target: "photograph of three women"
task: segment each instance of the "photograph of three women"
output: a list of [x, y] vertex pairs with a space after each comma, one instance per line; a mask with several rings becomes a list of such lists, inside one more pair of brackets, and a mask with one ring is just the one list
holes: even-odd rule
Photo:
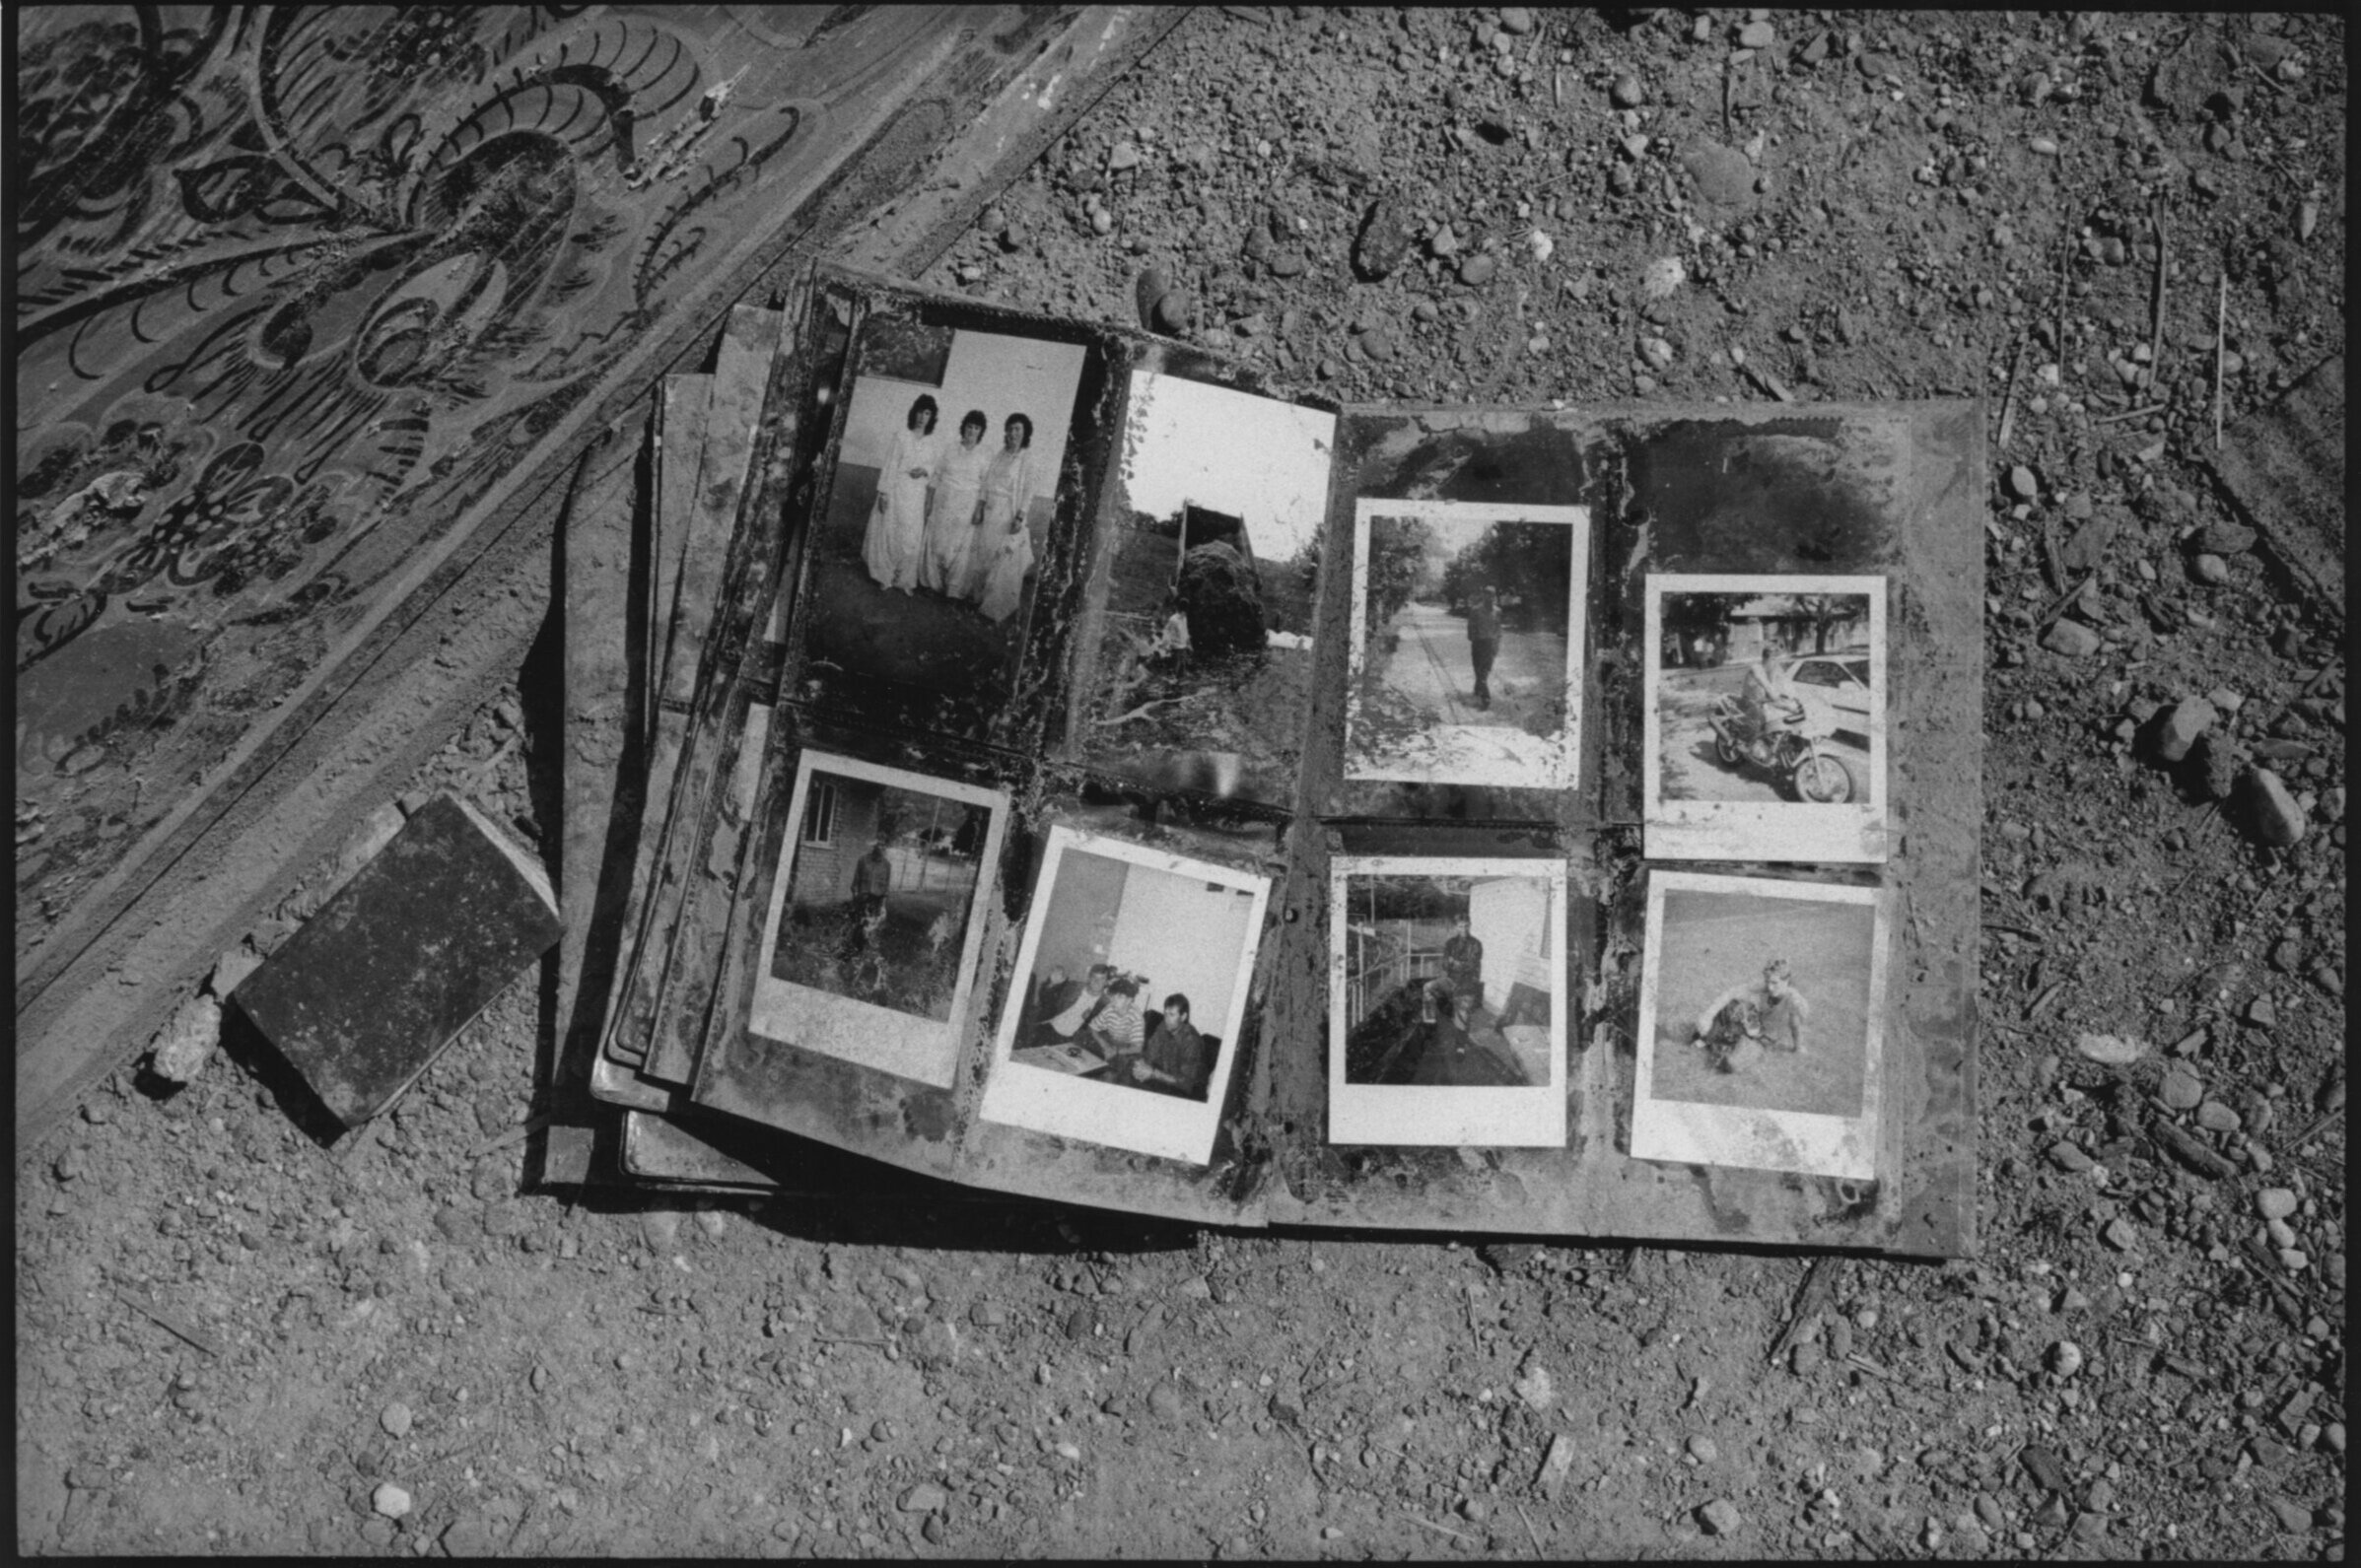
[[957, 328], [919, 320], [873, 317], [863, 326], [817, 545], [808, 648], [822, 669], [988, 714], [1007, 697], [1052, 521], [1086, 352], [1081, 345]]

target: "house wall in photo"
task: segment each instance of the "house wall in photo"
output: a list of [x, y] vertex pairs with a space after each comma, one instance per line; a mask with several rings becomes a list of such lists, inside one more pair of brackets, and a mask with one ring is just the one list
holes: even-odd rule
[[[885, 786], [872, 782], [814, 774], [802, 823], [798, 824], [790, 893], [793, 903], [805, 906], [837, 904], [849, 897], [854, 866], [873, 841]], [[823, 830], [824, 838], [818, 843], [807, 837], [817, 826]]]
[[1160, 1007], [1163, 997], [1176, 991], [1189, 996], [1196, 1025], [1207, 1033], [1220, 1033], [1238, 976], [1237, 961], [1247, 935], [1245, 921], [1254, 902], [1249, 892], [1138, 866], [1130, 868], [1114, 929], [1109, 960], [1122, 969], [1147, 976], [1154, 994], [1141, 998], [1144, 1006]]
[[1511, 989], [1520, 983], [1549, 995], [1552, 978], [1547, 965], [1549, 901], [1547, 885], [1523, 878], [1479, 882], [1469, 892], [1470, 930], [1484, 946], [1483, 1005], [1495, 1012], [1505, 1009]]
[[1063, 969], [1070, 978], [1079, 979], [1091, 964], [1112, 961], [1107, 957], [1113, 920], [1122, 897], [1127, 864], [1107, 857], [1070, 851], [1060, 857], [1055, 881], [1034, 913], [1040, 931], [1034, 962], [1035, 975], [1047, 974], [1052, 968]]
[[1077, 345], [960, 330], [954, 336], [939, 388], [902, 379], [863, 375], [856, 376], [839, 450], [839, 485], [864, 477], [846, 470], [863, 470], [871, 486], [896, 434], [904, 427], [912, 403], [920, 394], [933, 396], [938, 405], [937, 437], [954, 443], [959, 421], [970, 408], [983, 410], [992, 423], [983, 441], [989, 449], [999, 449], [1005, 420], [1010, 413], [1023, 412], [1033, 421], [1034, 496], [1027, 512], [1038, 548], [1049, 520], [1086, 350]]

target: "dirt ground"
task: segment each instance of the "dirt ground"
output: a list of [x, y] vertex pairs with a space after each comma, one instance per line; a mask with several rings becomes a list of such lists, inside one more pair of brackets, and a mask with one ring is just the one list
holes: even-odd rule
[[[2342, 1558], [2344, 1534], [2344, 700], [2341, 633], [2240, 538], [2207, 470], [2222, 306], [2233, 421], [2344, 345], [2346, 30], [2337, 18], [2103, 13], [1357, 12], [1200, 10], [949, 253], [927, 281], [1033, 307], [1122, 318], [1149, 262], [1180, 280], [1187, 321], [1293, 384], [1344, 399], [1760, 398], [1771, 379], [1803, 399], [1987, 393], [1994, 441], [1987, 580], [1980, 1260], [1940, 1267], [1719, 1250], [1207, 1230], [962, 1196], [880, 1202], [856, 1190], [755, 1204], [520, 1193], [550, 979], [521, 979], [395, 1107], [330, 1154], [299, 1132], [241, 1044], [178, 1094], [127, 1069], [18, 1162], [16, 1313], [17, 1545], [24, 1552], [1299, 1557]], [[465, 790], [555, 858], [557, 686], [531, 680], [485, 707], [416, 784]], [[2292, 848], [2264, 849], [2144, 750], [2155, 706], [2209, 692], [2242, 742], [2285, 774], [2310, 820]], [[1416, 243], [1377, 282], [1350, 263], [1364, 214], [1386, 201]], [[2069, 591], [2107, 641], [2078, 657], [2041, 645], [2046, 613]], [[1650, 299], [1642, 272], [1671, 260], [1687, 281]]]

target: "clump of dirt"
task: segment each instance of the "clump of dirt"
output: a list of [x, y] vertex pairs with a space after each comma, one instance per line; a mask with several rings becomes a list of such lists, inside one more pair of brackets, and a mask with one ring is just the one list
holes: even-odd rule
[[[1037, 308], [1128, 316], [1139, 271], [1162, 267], [1188, 331], [1338, 399], [1864, 398], [1983, 393], [1991, 421], [1980, 1073], [1983, 1260], [1940, 1268], [1695, 1250], [1227, 1235], [959, 1195], [706, 1204], [520, 1193], [547, 983], [525, 976], [378, 1123], [324, 1153], [235, 1056], [173, 1095], [126, 1071], [21, 1161], [17, 1200], [18, 1535], [23, 1551], [1158, 1555], [2341, 1555], [2344, 1522], [2344, 704], [2341, 606], [2310, 607], [2230, 516], [2209, 475], [2217, 378], [2232, 422], [2344, 344], [2346, 40], [2340, 16], [1218, 10], [1198, 11], [943, 258], [928, 282]], [[2303, 832], [2275, 849], [2144, 739], [2158, 709], [2204, 695], [2239, 752], [2282, 779]], [[551, 823], [555, 759], [527, 753], [497, 698], [418, 783], [460, 787], [525, 833]], [[2076, 1052], [2086, 1032], [2141, 1044], [2125, 1061]]]

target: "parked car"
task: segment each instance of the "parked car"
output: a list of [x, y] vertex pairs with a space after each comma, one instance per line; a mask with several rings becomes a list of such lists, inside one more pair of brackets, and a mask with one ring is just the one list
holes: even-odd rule
[[1791, 662], [1786, 673], [1791, 685], [1812, 689], [1812, 694], [1827, 704], [1833, 715], [1838, 732], [1849, 735], [1867, 744], [1870, 712], [1869, 659], [1865, 653], [1806, 655]]

